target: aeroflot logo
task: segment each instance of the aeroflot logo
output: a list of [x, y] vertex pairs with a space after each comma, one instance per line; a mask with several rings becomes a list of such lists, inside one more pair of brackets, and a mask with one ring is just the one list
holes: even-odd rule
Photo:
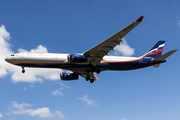
[[159, 45], [158, 48], [156, 48], [148, 52], [145, 56], [157, 54], [157, 53], [162, 52], [163, 48], [165, 44], [166, 43]]

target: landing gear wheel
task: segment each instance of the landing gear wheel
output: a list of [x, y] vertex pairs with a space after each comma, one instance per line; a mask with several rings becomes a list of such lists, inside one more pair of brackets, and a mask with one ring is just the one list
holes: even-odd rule
[[101, 72], [100, 69], [97, 69], [96, 72], [98, 74]]
[[88, 75], [86, 78], [86, 81], [90, 80], [90, 77]]
[[102, 71], [95, 66], [93, 66], [92, 69], [92, 71], [96, 72], [98, 74]]
[[93, 83], [94, 81], [94, 79], [92, 79], [91, 78], [90, 83]]
[[25, 73], [24, 66], [20, 66], [22, 67], [22, 73]]
[[25, 73], [25, 70], [22, 70], [22, 73]]

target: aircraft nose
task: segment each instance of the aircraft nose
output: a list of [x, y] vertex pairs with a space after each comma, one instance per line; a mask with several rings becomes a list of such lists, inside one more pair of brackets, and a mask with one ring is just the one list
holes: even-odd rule
[[8, 58], [5, 58], [5, 61], [8, 62]]
[[9, 58], [5, 58], [5, 61], [9, 63], [10, 63], [11, 59]]

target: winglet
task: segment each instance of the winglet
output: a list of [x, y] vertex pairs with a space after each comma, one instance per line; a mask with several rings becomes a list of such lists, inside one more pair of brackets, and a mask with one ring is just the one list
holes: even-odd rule
[[137, 22], [141, 22], [144, 16], [142, 16], [135, 21]]

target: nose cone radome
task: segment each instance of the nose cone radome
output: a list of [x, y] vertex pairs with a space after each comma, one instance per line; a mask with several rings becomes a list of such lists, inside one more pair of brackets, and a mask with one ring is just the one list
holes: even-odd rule
[[5, 58], [5, 61], [9, 63], [11, 63], [11, 60], [13, 59], [9, 58]]

